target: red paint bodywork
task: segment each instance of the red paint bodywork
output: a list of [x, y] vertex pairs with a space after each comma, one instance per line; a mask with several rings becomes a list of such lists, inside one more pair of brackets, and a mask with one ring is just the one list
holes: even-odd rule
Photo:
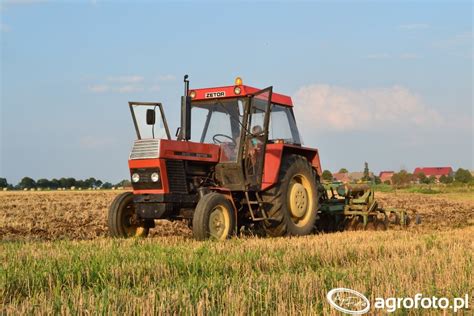
[[[198, 89], [191, 89], [190, 92], [193, 91], [196, 93], [195, 97], [191, 100], [196, 101], [218, 99], [222, 99], [229, 98], [240, 97], [255, 93], [261, 90], [250, 86], [240, 85], [241, 91], [238, 95], [234, 93], [234, 88], [238, 86], [227, 86], [210, 88]], [[281, 94], [276, 93], [272, 93], [272, 102], [278, 104], [287, 106], [292, 107], [293, 105], [291, 97]], [[225, 92], [225, 97], [206, 98], [206, 93], [212, 93], [215, 92]]]
[[292, 153], [301, 155], [306, 157], [316, 171], [316, 172], [320, 177], [322, 174], [321, 165], [318, 150], [316, 149], [309, 148], [286, 144], [267, 144], [266, 148], [265, 157], [264, 170], [261, 189], [265, 190], [271, 187], [278, 181], [278, 177], [280, 168], [281, 159], [284, 153]]
[[[219, 160], [220, 148], [218, 145], [212, 144], [200, 143], [188, 141], [182, 141], [161, 139], [160, 142], [160, 158], [177, 159], [181, 159], [198, 161], [209, 162], [213, 162], [217, 163]], [[191, 156], [183, 156], [176, 153], [183, 152], [188, 153], [197, 154], [200, 155], [195, 157]]]
[[[156, 167], [160, 168], [160, 175], [162, 183], [162, 189], [133, 190], [133, 194], [161, 194], [170, 193], [168, 182], [168, 177], [165, 162], [166, 159], [177, 159], [197, 161], [213, 163], [217, 163], [219, 160], [220, 147], [213, 144], [206, 144], [187, 141], [188, 142], [162, 139], [160, 141], [159, 158], [153, 159], [128, 160], [129, 169], [142, 168], [149, 168]], [[198, 157], [178, 155], [181, 152], [204, 155], [209, 156], [207, 157], [200, 156]]]

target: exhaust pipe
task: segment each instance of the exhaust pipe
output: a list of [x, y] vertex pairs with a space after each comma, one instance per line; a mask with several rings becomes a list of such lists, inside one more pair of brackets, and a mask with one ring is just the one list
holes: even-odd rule
[[184, 77], [184, 94], [181, 98], [181, 125], [178, 140], [182, 140], [186, 141], [190, 140], [191, 136], [191, 99], [188, 95], [189, 89], [189, 82], [188, 77], [187, 73]]

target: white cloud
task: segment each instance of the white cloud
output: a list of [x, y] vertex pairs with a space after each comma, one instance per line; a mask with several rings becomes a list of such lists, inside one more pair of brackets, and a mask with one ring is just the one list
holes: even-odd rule
[[139, 86], [131, 85], [124, 85], [126, 86], [117, 87], [112, 89], [112, 91], [121, 93], [125, 93], [140, 92], [144, 91], [144, 88]]
[[88, 87], [89, 91], [96, 93], [100, 93], [107, 92], [111, 89], [110, 88], [108, 85], [99, 84], [97, 85], [91, 85]]
[[404, 53], [400, 55], [400, 58], [403, 59], [419, 59], [420, 57], [419, 55], [412, 53]]
[[31, 4], [44, 3], [48, 1], [46, 0], [3, 0], [3, 4], [8, 5], [27, 5]]
[[389, 54], [385, 53], [377, 53], [373, 54], [370, 54], [365, 57], [368, 59], [389, 59], [391, 56]]
[[111, 82], [124, 83], [137, 83], [145, 81], [143, 76], [135, 75], [129, 75], [127, 76], [111, 76], [107, 78], [107, 81]]
[[425, 29], [429, 28], [429, 25], [424, 23], [413, 23], [409, 24], [403, 24], [398, 26], [399, 29], [404, 30], [418, 30]]
[[167, 74], [169, 75], [162, 75], [158, 77], [158, 80], [161, 81], [175, 81], [176, 79], [177, 78], [173, 75]]
[[443, 124], [443, 118], [437, 111], [426, 106], [419, 97], [406, 88], [399, 86], [358, 90], [343, 87], [320, 84], [301, 87], [294, 96], [297, 119], [302, 122], [302, 127], [309, 132], [315, 129], [333, 131], [346, 131], [369, 130], [406, 128], [417, 127], [436, 127]]
[[98, 84], [96, 85], [91, 85], [88, 87], [89, 91], [96, 93], [116, 92], [119, 93], [127, 93], [140, 92], [144, 91], [144, 88], [140, 86], [134, 85], [112, 86], [104, 84]]
[[3, 23], [0, 23], [0, 31], [3, 32], [8, 32], [12, 29], [9, 26]]
[[161, 89], [162, 88], [158, 85], [154, 85], [150, 87], [149, 90], [149, 91], [156, 92], [160, 91]]

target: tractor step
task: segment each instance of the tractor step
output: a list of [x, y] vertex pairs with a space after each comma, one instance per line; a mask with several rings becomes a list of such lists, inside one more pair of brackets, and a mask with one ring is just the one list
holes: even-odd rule
[[[256, 200], [251, 200], [248, 191], [246, 191], [245, 194], [246, 202], [248, 206], [252, 220], [255, 221], [261, 221], [269, 219], [263, 207], [264, 202], [260, 197], [258, 192], [255, 192], [255, 196]], [[254, 205], [258, 205], [257, 209], [255, 211], [253, 207], [252, 206]], [[260, 216], [256, 215], [260, 212]]]

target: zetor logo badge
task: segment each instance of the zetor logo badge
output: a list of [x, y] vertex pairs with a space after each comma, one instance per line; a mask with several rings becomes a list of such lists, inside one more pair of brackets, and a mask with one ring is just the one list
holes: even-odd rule
[[212, 98], [225, 97], [225, 91], [221, 91], [219, 92], [208, 92], [205, 94], [205, 98]]
[[336, 288], [331, 290], [327, 294], [327, 299], [330, 304], [337, 310], [344, 313], [354, 315], [362, 315], [366, 313], [370, 310], [370, 303], [368, 299], [361, 293], [351, 289], [341, 288]]

